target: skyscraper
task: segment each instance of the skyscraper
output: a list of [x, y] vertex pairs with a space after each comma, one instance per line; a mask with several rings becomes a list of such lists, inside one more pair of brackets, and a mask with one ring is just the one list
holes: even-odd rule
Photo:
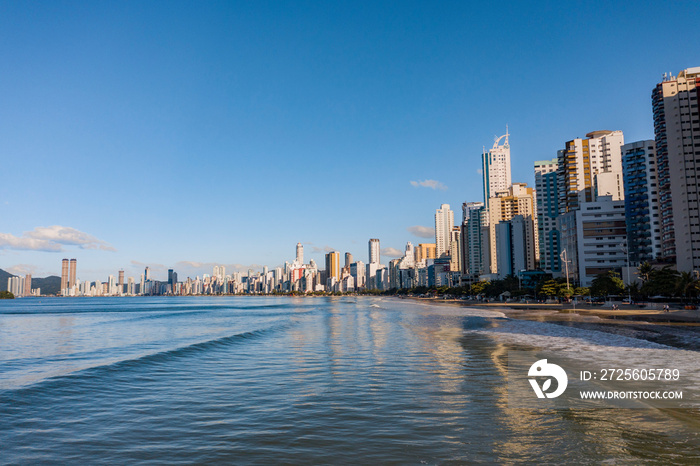
[[121, 269], [118, 274], [118, 283], [119, 291], [122, 292], [123, 292], [124, 286], [124, 271], [125, 270]]
[[657, 160], [654, 140], [646, 140], [626, 144], [622, 146], [622, 156], [625, 196], [625, 213], [630, 264], [638, 265], [642, 262], [655, 260], [661, 253], [661, 224], [658, 188]]
[[462, 247], [463, 249], [461, 234], [461, 226], [454, 226], [451, 231], [450, 246], [450, 272], [461, 272], [462, 268]]
[[64, 290], [68, 289], [69, 277], [69, 261], [66, 257], [62, 260], [61, 283], [61, 294], [64, 294]]
[[379, 239], [369, 239], [369, 264], [376, 263], [376, 264], [380, 263], [380, 244]]
[[565, 149], [558, 153], [557, 185], [558, 189], [559, 203], [558, 214], [562, 214], [577, 209], [581, 202], [593, 202], [598, 195], [605, 196], [612, 196], [613, 200], [623, 200], [621, 153], [621, 147], [624, 143], [624, 137], [622, 131], [610, 131], [604, 130], [588, 133], [585, 139], [577, 138], [566, 142]]
[[333, 251], [326, 254], [326, 274], [328, 280], [334, 278], [337, 282], [340, 278], [340, 257], [339, 252]]
[[25, 277], [24, 282], [24, 291], [23, 295], [26, 296], [30, 296], [31, 294], [32, 275], [28, 273]]
[[[488, 210], [488, 201], [497, 192], [507, 190], [511, 184], [511, 167], [510, 156], [509, 135], [507, 130], [506, 134], [496, 139], [491, 149], [487, 153], [484, 148], [482, 156], [482, 168], [484, 196], [484, 202]], [[505, 143], [499, 145], [503, 139]]]
[[476, 279], [480, 275], [488, 272], [488, 235], [488, 222], [484, 203], [480, 202], [468, 202], [463, 204], [463, 219], [462, 223], [463, 251], [463, 275], [467, 275], [472, 279]]
[[658, 164], [660, 213], [662, 224], [661, 251], [664, 258], [675, 261], [679, 271], [690, 271], [700, 267], [700, 210], [698, 169], [700, 168], [700, 120], [698, 116], [698, 105], [700, 98], [700, 66], [683, 70], [676, 77], [669, 75], [652, 90], [653, 117]]
[[351, 253], [347, 252], [345, 254], [345, 263], [344, 267], [349, 269], [350, 266], [353, 262], [353, 256]]
[[454, 214], [449, 204], [442, 204], [440, 208], [436, 210], [435, 217], [435, 232], [436, 256], [438, 257], [449, 256], [451, 249], [451, 232], [454, 225]]
[[146, 267], [144, 272], [144, 276], [146, 281], [150, 281], [151, 279], [150, 267]]
[[523, 217], [524, 227], [526, 259], [525, 264], [527, 270], [534, 270], [539, 244], [537, 236], [537, 223], [535, 203], [535, 189], [527, 187], [526, 183], [514, 183], [508, 190], [497, 192], [489, 201], [489, 244], [491, 273], [499, 273], [497, 256], [498, 252], [496, 233], [496, 225], [500, 222], [509, 221], [518, 215]]
[[433, 243], [419, 243], [414, 250], [414, 256], [415, 262], [420, 262], [424, 261], [428, 259], [436, 259], [436, 245]]
[[557, 175], [558, 161], [555, 159], [538, 161], [534, 162], [537, 212], [538, 238], [539, 242], [539, 256], [540, 268], [546, 272], [558, 276], [561, 270], [559, 233], [557, 229], [558, 206]]
[[303, 247], [302, 243], [297, 243], [296, 248], [296, 261], [299, 265], [304, 264], [304, 254]]
[[76, 278], [77, 260], [75, 259], [71, 259], [70, 262], [70, 271], [68, 287], [71, 288], [75, 287], [76, 282]]

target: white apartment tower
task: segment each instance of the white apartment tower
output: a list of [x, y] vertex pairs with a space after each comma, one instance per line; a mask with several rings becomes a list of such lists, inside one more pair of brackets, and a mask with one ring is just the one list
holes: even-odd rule
[[449, 255], [451, 251], [451, 234], [454, 224], [454, 214], [449, 204], [442, 204], [440, 208], [436, 210], [435, 217], [435, 229], [436, 251], [436, 256], [437, 258]]
[[380, 264], [380, 244], [379, 239], [370, 239], [368, 244], [369, 252], [369, 264]]
[[[511, 185], [511, 168], [509, 138], [508, 130], [506, 134], [496, 139], [492, 147], [487, 153], [484, 148], [482, 156], [482, 163], [484, 200], [487, 210], [489, 200], [497, 192], [508, 190]], [[503, 139], [503, 145], [499, 144]]]
[[296, 248], [296, 262], [300, 265], [304, 263], [304, 254], [303, 247], [302, 243], [297, 243]]

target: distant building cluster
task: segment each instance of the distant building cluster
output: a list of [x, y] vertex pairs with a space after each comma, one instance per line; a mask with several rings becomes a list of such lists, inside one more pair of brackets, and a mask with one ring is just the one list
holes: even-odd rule
[[32, 288], [32, 275], [28, 273], [25, 277], [17, 276], [8, 277], [7, 290], [12, 293], [16, 297], [41, 296], [41, 288]]
[[[462, 203], [462, 220], [455, 226], [454, 213], [446, 203], [434, 211], [435, 243], [407, 244], [403, 256], [381, 265], [379, 239], [368, 240], [368, 264], [353, 260], [353, 255], [346, 251], [342, 264], [340, 251], [327, 252], [323, 270], [312, 259], [305, 263], [303, 244], [296, 244], [296, 259], [272, 270], [227, 273], [224, 266], [215, 266], [211, 274], [179, 282], [176, 271], [169, 269], [167, 282], [152, 280], [148, 266], [137, 282], [120, 271], [117, 278], [110, 275], [106, 283], [76, 281], [76, 259], [62, 260], [61, 295], [69, 296], [191, 295], [292, 292], [345, 292], [440, 286], [453, 286], [514, 276], [565, 276], [575, 285], [587, 287], [598, 274], [653, 261], [674, 265], [678, 271], [700, 271], [700, 200], [698, 172], [700, 165], [700, 119], [697, 106], [700, 99], [700, 66], [683, 70], [676, 76], [669, 74], [651, 90], [655, 139], [625, 143], [622, 131], [595, 131], [565, 142], [552, 158], [534, 162], [535, 187], [512, 181], [509, 133], [497, 138], [491, 148], [482, 152], [483, 201]], [[7, 288], [18, 296], [40, 293], [31, 289], [31, 278], [11, 277]]]

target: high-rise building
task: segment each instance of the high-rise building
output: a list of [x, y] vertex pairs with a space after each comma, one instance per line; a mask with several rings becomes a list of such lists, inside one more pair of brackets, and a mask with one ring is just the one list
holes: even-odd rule
[[70, 263], [69, 281], [68, 286], [69, 288], [73, 288], [76, 284], [76, 277], [77, 261], [76, 259], [72, 259], [71, 258]]
[[25, 278], [18, 276], [12, 276], [8, 278], [8, 286], [7, 291], [11, 292], [14, 296], [19, 297], [24, 296], [25, 286]]
[[[489, 200], [497, 192], [507, 190], [511, 184], [511, 168], [509, 138], [508, 130], [506, 130], [506, 134], [496, 139], [491, 149], [487, 153], [484, 148], [482, 159], [482, 172], [483, 178], [484, 200], [487, 210]], [[503, 139], [503, 145], [499, 144]]]
[[[623, 246], [627, 238], [627, 232], [625, 218], [625, 202], [621, 200], [613, 200], [611, 196], [602, 196], [593, 202], [583, 202], [574, 210], [559, 216], [558, 225], [561, 235], [561, 249], [566, 252], [569, 274], [572, 283], [580, 282], [580, 286], [588, 287], [597, 275], [612, 269], [619, 273], [626, 264], [626, 253]], [[566, 264], [562, 264], [562, 268], [566, 268]], [[622, 277], [625, 282], [627, 277]]]
[[683, 70], [676, 77], [669, 75], [652, 90], [652, 101], [655, 137], [658, 165], [660, 214], [662, 224], [661, 249], [662, 257], [675, 262], [679, 271], [690, 271], [700, 268], [700, 209], [698, 168], [700, 170], [700, 120], [698, 116], [698, 106], [700, 98], [700, 66]]
[[645, 140], [626, 144], [622, 146], [622, 156], [625, 196], [625, 215], [626, 221], [630, 263], [635, 266], [645, 261], [652, 261], [661, 255], [661, 226], [657, 164], [655, 145], [654, 140]]
[[69, 260], [65, 258], [62, 260], [61, 283], [61, 293], [63, 296], [68, 288], [69, 280]]
[[369, 239], [369, 263], [380, 263], [380, 244], [379, 239]]
[[353, 262], [353, 256], [351, 253], [347, 252], [345, 254], [345, 263], [344, 268], [348, 268], [348, 270], [350, 266]]
[[454, 226], [451, 231], [450, 250], [450, 270], [453, 272], [461, 272], [462, 268], [462, 251], [461, 226]]
[[556, 225], [558, 213], [557, 175], [558, 161], [555, 159], [538, 161], [534, 162], [537, 212], [538, 238], [539, 242], [539, 268], [558, 277], [561, 270], [559, 243], [559, 232]]
[[467, 202], [462, 205], [463, 214], [462, 227], [463, 258], [462, 271], [463, 275], [467, 275], [473, 280], [478, 279], [480, 274], [488, 273], [488, 260], [490, 256], [486, 252], [488, 249], [488, 223], [484, 203], [480, 202]]
[[490, 273], [499, 273], [498, 269], [496, 227], [499, 222], [510, 221], [514, 216], [521, 215], [526, 224], [525, 231], [526, 257], [526, 270], [534, 270], [539, 248], [539, 241], [537, 235], [537, 222], [535, 202], [536, 194], [534, 188], [528, 188], [526, 183], [514, 183], [508, 190], [496, 192], [489, 200], [489, 231]]
[[358, 262], [353, 262], [350, 266], [350, 275], [353, 276], [356, 288], [365, 288], [365, 279], [366, 269], [365, 264], [360, 261], [356, 261]]
[[23, 295], [26, 296], [30, 296], [31, 294], [32, 275], [28, 273], [25, 277], [24, 282], [24, 291]]
[[451, 246], [451, 232], [454, 225], [454, 214], [449, 204], [442, 204], [440, 208], [436, 210], [435, 217], [435, 222], [436, 256], [439, 257], [447, 256], [450, 254]]
[[326, 265], [327, 281], [334, 277], [336, 281], [339, 281], [341, 276], [340, 273], [340, 257], [339, 252], [333, 251], [326, 254]]
[[304, 250], [302, 243], [297, 243], [296, 248], [296, 260], [299, 265], [304, 264]]
[[500, 280], [510, 275], [517, 277], [521, 277], [525, 271], [532, 270], [533, 259], [532, 255], [531, 246], [528, 242], [532, 234], [532, 222], [521, 215], [517, 215], [507, 221], [501, 221], [495, 227], [496, 232], [497, 264], [497, 275]]
[[609, 131], [605, 130], [588, 133], [585, 139], [577, 138], [566, 142], [565, 149], [558, 152], [557, 188], [559, 199], [558, 213], [562, 214], [577, 209], [581, 202], [593, 202], [597, 195], [604, 196], [612, 196], [613, 200], [621, 200], [623, 196], [622, 182], [621, 147], [624, 143], [624, 137], [622, 131]]
[[124, 271], [125, 270], [121, 269], [118, 274], [118, 285], [120, 292], [123, 292], [124, 286]]
[[146, 281], [150, 281], [151, 279], [150, 267], [146, 267], [144, 273], [145, 279]]
[[415, 256], [415, 262], [425, 261], [429, 259], [436, 259], [436, 245], [433, 243], [419, 243], [415, 248], [414, 254]]

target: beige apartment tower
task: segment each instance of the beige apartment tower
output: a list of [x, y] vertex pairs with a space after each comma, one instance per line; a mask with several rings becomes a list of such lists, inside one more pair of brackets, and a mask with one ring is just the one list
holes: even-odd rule
[[69, 284], [69, 288], [73, 288], [76, 285], [77, 261], [76, 259], [71, 259], [70, 262], [70, 267]]
[[652, 90], [652, 99], [654, 126], [657, 155], [661, 225], [661, 254], [663, 258], [676, 262], [677, 270], [688, 272], [700, 269], [700, 186], [698, 172], [700, 168], [700, 122], [698, 105], [700, 100], [700, 66], [683, 70], [675, 77], [669, 74]]
[[414, 254], [416, 263], [430, 259], [436, 259], [436, 244], [432, 243], [420, 243], [415, 247]]
[[612, 131], [605, 130], [588, 133], [585, 138], [577, 138], [566, 142], [565, 149], [558, 152], [557, 186], [559, 199], [559, 215], [577, 209], [582, 202], [594, 202], [597, 196], [612, 196], [613, 201], [624, 199], [624, 191], [622, 181], [622, 155], [621, 148], [624, 143], [624, 137], [622, 131]]
[[61, 278], [61, 293], [62, 295], [67, 288], [68, 288], [69, 278], [69, 259], [64, 258], [62, 261]]

